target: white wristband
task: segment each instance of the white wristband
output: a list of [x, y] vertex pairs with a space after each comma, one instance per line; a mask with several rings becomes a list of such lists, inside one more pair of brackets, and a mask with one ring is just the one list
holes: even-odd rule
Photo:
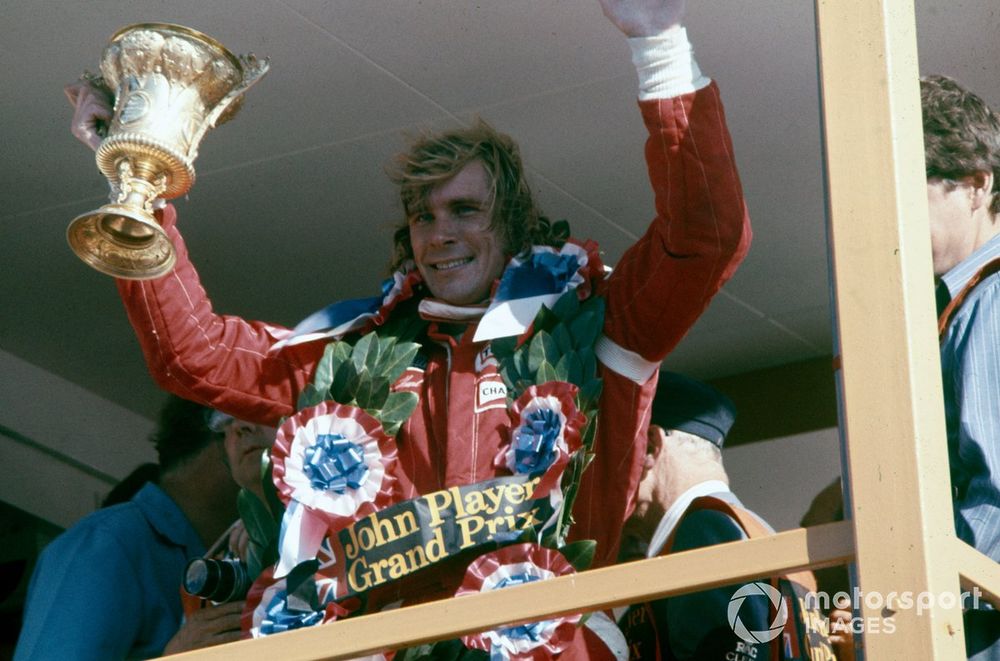
[[688, 40], [686, 30], [683, 26], [675, 26], [658, 35], [649, 37], [633, 37], [628, 39], [633, 54], [632, 58], [637, 70], [640, 85], [639, 98], [643, 100], [658, 98], [669, 98], [692, 92], [706, 87], [712, 80], [704, 76], [693, 56], [692, 46]]

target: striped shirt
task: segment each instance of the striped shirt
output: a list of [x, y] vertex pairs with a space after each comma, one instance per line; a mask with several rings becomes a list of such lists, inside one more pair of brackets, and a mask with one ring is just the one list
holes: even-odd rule
[[[996, 561], [1000, 562], [1000, 273], [994, 273], [983, 280], [970, 294], [954, 316], [942, 339], [941, 354], [946, 421], [956, 528], [959, 537]], [[953, 298], [985, 264], [1000, 256], [1000, 235], [994, 237], [943, 276], [942, 280]]]

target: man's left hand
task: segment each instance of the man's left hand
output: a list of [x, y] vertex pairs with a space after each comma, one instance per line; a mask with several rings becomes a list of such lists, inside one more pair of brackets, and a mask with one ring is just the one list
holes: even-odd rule
[[643, 37], [654, 36], [670, 28], [681, 24], [687, 0], [598, 0], [606, 17], [628, 37]]

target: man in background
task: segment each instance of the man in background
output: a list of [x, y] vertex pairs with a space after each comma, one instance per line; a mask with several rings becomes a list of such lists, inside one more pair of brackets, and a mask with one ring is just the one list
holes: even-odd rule
[[[1000, 351], [996, 348], [1000, 332], [1000, 196], [1000, 117], [982, 99], [945, 76], [930, 76], [921, 81], [927, 186], [934, 275], [938, 278], [939, 326], [946, 425], [957, 536], [994, 560], [1000, 562], [1000, 405]], [[971, 659], [1000, 659], [1000, 613], [991, 608], [966, 611], [966, 647]]]
[[[720, 449], [735, 419], [735, 407], [729, 398], [709, 385], [675, 373], [662, 371], [652, 409], [647, 449], [637, 494], [636, 510], [625, 525], [622, 560], [656, 556], [745, 539], [774, 532], [768, 524], [744, 507], [731, 490]], [[780, 645], [783, 650], [802, 650], [805, 640], [786, 640], [787, 628], [772, 643], [747, 641], [736, 633], [727, 609], [742, 583], [632, 605], [618, 620], [630, 645], [630, 659], [657, 659], [738, 661], [769, 658], [772, 645]], [[761, 595], [746, 597], [737, 615], [747, 631], [765, 633], [771, 629], [770, 600]], [[832, 658], [826, 645], [811, 658]], [[793, 652], [777, 658], [800, 658]], [[825, 645], [820, 636], [814, 636], [817, 645]], [[795, 614], [790, 610], [787, 617], [795, 623]]]
[[242, 601], [202, 610], [182, 622], [180, 586], [186, 562], [203, 554], [237, 519], [236, 496], [238, 490], [226, 463], [222, 434], [208, 428], [210, 409], [172, 396], [161, 412], [158, 428], [153, 437], [160, 467], [158, 480], [148, 481], [131, 500], [93, 512], [68, 529], [43, 550], [30, 583], [21, 633], [15, 653], [15, 659], [89, 659], [104, 660], [154, 657], [239, 639]]

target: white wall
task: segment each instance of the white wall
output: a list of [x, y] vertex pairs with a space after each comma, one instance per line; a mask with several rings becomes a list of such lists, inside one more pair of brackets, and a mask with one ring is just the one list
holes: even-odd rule
[[815, 496], [841, 474], [839, 435], [837, 427], [797, 435], [742, 445], [723, 450], [723, 461], [730, 478], [732, 489], [746, 506], [761, 515], [778, 531], [796, 528]]
[[153, 422], [10, 354], [0, 350], [0, 467], [4, 475], [0, 482], [0, 500], [62, 527], [66, 527], [94, 509], [113, 484], [125, 476], [139, 464], [155, 460], [155, 452], [148, 438], [154, 427]]

